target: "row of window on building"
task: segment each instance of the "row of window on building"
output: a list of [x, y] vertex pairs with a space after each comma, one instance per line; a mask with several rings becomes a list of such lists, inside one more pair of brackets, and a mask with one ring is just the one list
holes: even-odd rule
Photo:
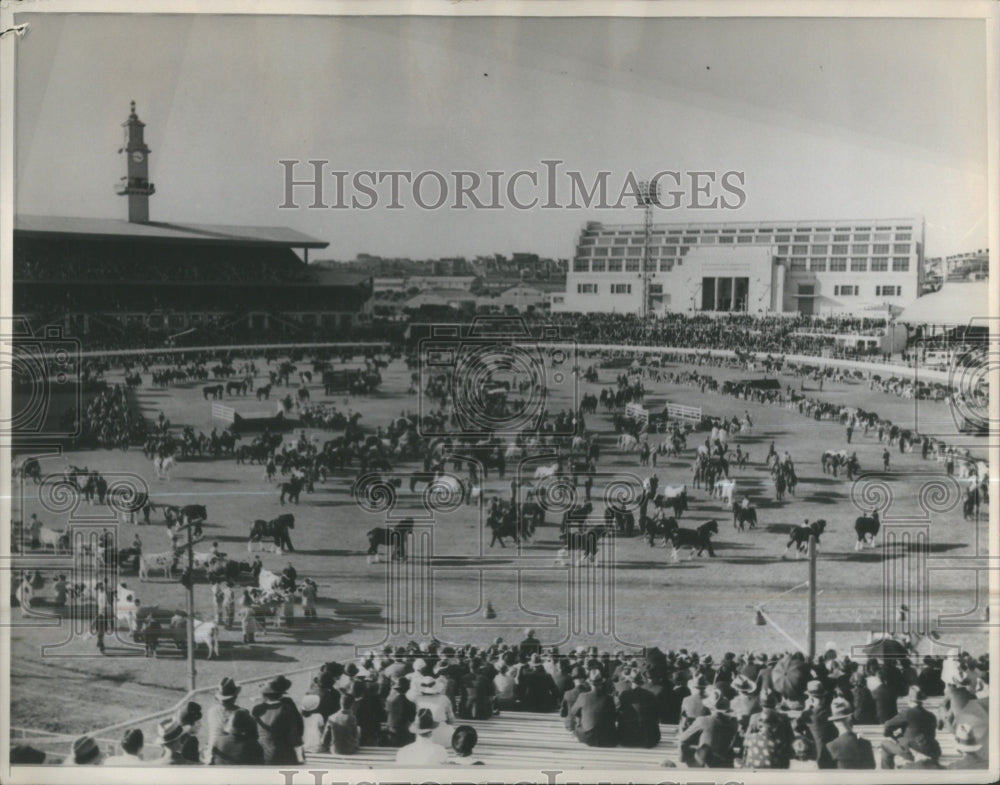
[[[910, 256], [892, 257], [879, 256], [873, 257], [850, 257], [812, 258], [792, 256], [786, 259], [789, 269], [794, 271], [833, 272], [889, 272], [910, 272]], [[573, 272], [640, 272], [643, 260], [640, 256], [620, 259], [599, 259], [575, 258], [573, 266]], [[670, 272], [675, 266], [683, 263], [683, 259], [658, 259], [651, 256], [648, 266], [649, 271]]]
[[[894, 226], [869, 227], [820, 227], [774, 228], [768, 227], [681, 229], [654, 228], [649, 232], [653, 242], [663, 238], [662, 242], [691, 244], [732, 243], [830, 243], [866, 242], [883, 243], [912, 241], [912, 225]], [[581, 236], [581, 245], [604, 244], [627, 244], [630, 239], [633, 244], [644, 242], [645, 229], [637, 226], [586, 228]]]
[[[902, 287], [898, 285], [876, 285], [874, 288], [876, 297], [897, 297], [902, 295]], [[850, 284], [846, 285], [834, 285], [834, 296], [860, 296], [860, 287], [856, 284]]]

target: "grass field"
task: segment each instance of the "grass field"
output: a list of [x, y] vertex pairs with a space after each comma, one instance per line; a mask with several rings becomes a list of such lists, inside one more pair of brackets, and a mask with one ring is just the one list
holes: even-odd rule
[[[818, 564], [820, 622], [855, 622], [894, 616], [899, 602], [906, 602], [917, 619], [975, 611], [975, 574], [968, 566], [987, 551], [986, 509], [979, 524], [963, 520], [960, 507], [939, 500], [929, 506], [920, 488], [945, 476], [941, 465], [892, 449], [891, 505], [885, 515], [895, 533], [913, 538], [890, 554], [878, 549], [856, 553], [851, 482], [823, 474], [819, 459], [824, 449], [846, 447], [844, 430], [837, 422], [818, 422], [787, 409], [750, 403], [684, 386], [653, 383], [649, 396], [703, 407], [707, 414], [730, 416], [750, 410], [754, 431], [730, 441], [750, 452], [750, 466], [733, 472], [739, 490], [759, 508], [760, 524], [755, 531], [735, 532], [730, 512], [705, 492], [690, 489], [693, 448], [654, 469], [638, 466], [637, 454], [619, 455], [609, 417], [602, 413], [588, 417], [588, 427], [601, 433], [603, 451], [593, 496], [600, 500], [603, 483], [626, 476], [642, 478], [655, 471], [662, 484], [687, 484], [694, 502], [680, 523], [689, 527], [717, 517], [716, 558], [670, 560], [670, 549], [648, 547], [639, 537], [604, 542], [596, 567], [556, 567], [557, 527], [551, 522], [525, 547], [490, 548], [480, 509], [466, 505], [428, 517], [422, 494], [400, 489], [392, 516], [412, 515], [429, 539], [405, 566], [367, 562], [365, 531], [385, 521], [385, 513], [364, 512], [351, 494], [355, 473], [345, 472], [303, 495], [300, 505], [280, 507], [276, 485], [265, 481], [262, 466], [238, 466], [233, 459], [180, 461], [168, 481], [159, 481], [141, 451], [85, 451], [42, 460], [43, 473], [61, 472], [67, 463], [143, 477], [154, 503], [205, 504], [209, 514], [202, 551], [215, 541], [232, 556], [247, 560], [246, 537], [251, 520], [294, 512], [293, 554], [261, 554], [266, 568], [278, 572], [289, 562], [320, 585], [319, 623], [267, 633], [251, 645], [241, 643], [239, 630], [223, 631], [219, 660], [197, 659], [199, 685], [214, 684], [224, 675], [243, 679], [353, 655], [357, 649], [424, 639], [475, 643], [520, 639], [525, 626], [535, 626], [543, 643], [567, 646], [585, 643], [615, 649], [646, 645], [703, 651], [786, 650], [792, 645], [771, 626], [756, 626], [753, 605], [765, 601], [771, 617], [798, 641], [805, 642], [806, 598], [804, 590], [787, 591], [807, 579], [807, 561], [783, 557], [789, 527], [806, 519], [827, 519]], [[124, 641], [109, 641], [108, 656], [98, 656], [92, 639], [68, 637], [67, 627], [24, 627], [16, 609], [12, 634], [12, 725], [76, 732], [154, 710], [179, 698], [186, 685], [186, 664], [180, 652], [148, 660]], [[419, 404], [407, 391], [410, 372], [398, 361], [383, 373], [384, 383], [375, 395], [363, 398], [323, 397], [321, 386], [312, 385], [312, 398], [364, 413], [361, 424], [370, 430]], [[147, 385], [133, 399], [151, 421], [162, 410], [175, 426], [189, 424], [208, 433], [215, 424], [199, 383], [160, 391]], [[915, 403], [868, 390], [866, 384], [827, 384], [817, 398], [863, 406], [908, 427], [913, 423]], [[796, 496], [777, 503], [763, 462], [770, 442], [793, 455], [800, 481]], [[155, 575], [146, 583], [127, 577], [144, 604], [184, 608], [181, 584]], [[22, 501], [14, 483], [14, 518], [37, 513], [47, 526], [63, 529], [71, 515], [44, 509], [31, 482]], [[120, 526], [117, 537], [127, 544], [138, 531], [146, 553], [170, 547], [162, 516], [154, 513], [153, 526]], [[882, 444], [858, 431], [852, 445], [865, 471], [881, 470]], [[941, 631], [942, 640], [981, 654], [988, 647], [985, 631], [966, 628]], [[818, 646], [834, 643], [842, 652], [867, 641], [864, 632], [820, 632]], [[951, 421], [946, 405], [920, 403], [919, 415], [946, 428]], [[504, 482], [491, 475], [483, 496], [509, 495], [511, 466]], [[194, 595], [200, 616], [210, 612], [209, 590], [202, 577]], [[240, 398], [225, 401], [239, 412], [260, 412], [269, 406]], [[99, 508], [82, 505], [73, 519], [101, 523]], [[580, 383], [580, 392], [595, 392], [613, 381], [614, 371], [601, 371], [601, 384]], [[720, 380], [745, 376], [734, 370], [702, 368]], [[48, 586], [35, 606], [50, 613]], [[69, 640], [64, 647], [41, 654], [41, 647]], [[571, 405], [568, 399], [552, 401], [553, 411]], [[915, 540], [922, 529], [928, 538], [922, 551]], [[482, 611], [488, 601], [497, 614], [488, 620]], [[302, 693], [306, 680], [299, 676], [292, 694]], [[790, 375], [781, 382], [799, 387]]]

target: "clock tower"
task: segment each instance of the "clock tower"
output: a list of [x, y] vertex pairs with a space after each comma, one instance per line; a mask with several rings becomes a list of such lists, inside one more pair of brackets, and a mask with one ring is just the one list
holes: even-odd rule
[[118, 194], [128, 197], [129, 222], [137, 223], [149, 223], [149, 196], [155, 193], [155, 186], [148, 180], [148, 156], [150, 151], [144, 142], [143, 131], [145, 124], [138, 119], [135, 110], [135, 101], [131, 101], [131, 114], [123, 125], [124, 130], [124, 147], [119, 149], [119, 153], [125, 153], [127, 161], [127, 175], [122, 177], [117, 189]]

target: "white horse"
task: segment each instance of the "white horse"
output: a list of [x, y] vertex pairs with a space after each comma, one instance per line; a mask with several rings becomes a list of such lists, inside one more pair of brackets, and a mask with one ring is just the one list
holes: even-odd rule
[[558, 470], [558, 464], [549, 464], [551, 465], [541, 466], [537, 468], [532, 478], [537, 482], [543, 480], [556, 474]]
[[29, 529], [32, 541], [37, 540], [42, 551], [51, 546], [57, 555], [60, 551], [64, 544], [69, 551], [69, 538], [67, 530], [57, 531], [45, 526], [36, 519]]
[[630, 434], [624, 433], [619, 436], [617, 445], [619, 450], [623, 452], [630, 452], [638, 447], [639, 441], [636, 437]]
[[153, 460], [153, 467], [158, 479], [168, 481], [170, 480], [170, 472], [176, 463], [172, 456], [156, 456]]

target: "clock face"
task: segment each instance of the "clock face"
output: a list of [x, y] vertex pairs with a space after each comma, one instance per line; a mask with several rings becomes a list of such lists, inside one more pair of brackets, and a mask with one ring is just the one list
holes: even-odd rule
[[137, 150], [132, 152], [131, 156], [133, 161], [137, 163], [141, 163], [144, 159], [144, 153]]

